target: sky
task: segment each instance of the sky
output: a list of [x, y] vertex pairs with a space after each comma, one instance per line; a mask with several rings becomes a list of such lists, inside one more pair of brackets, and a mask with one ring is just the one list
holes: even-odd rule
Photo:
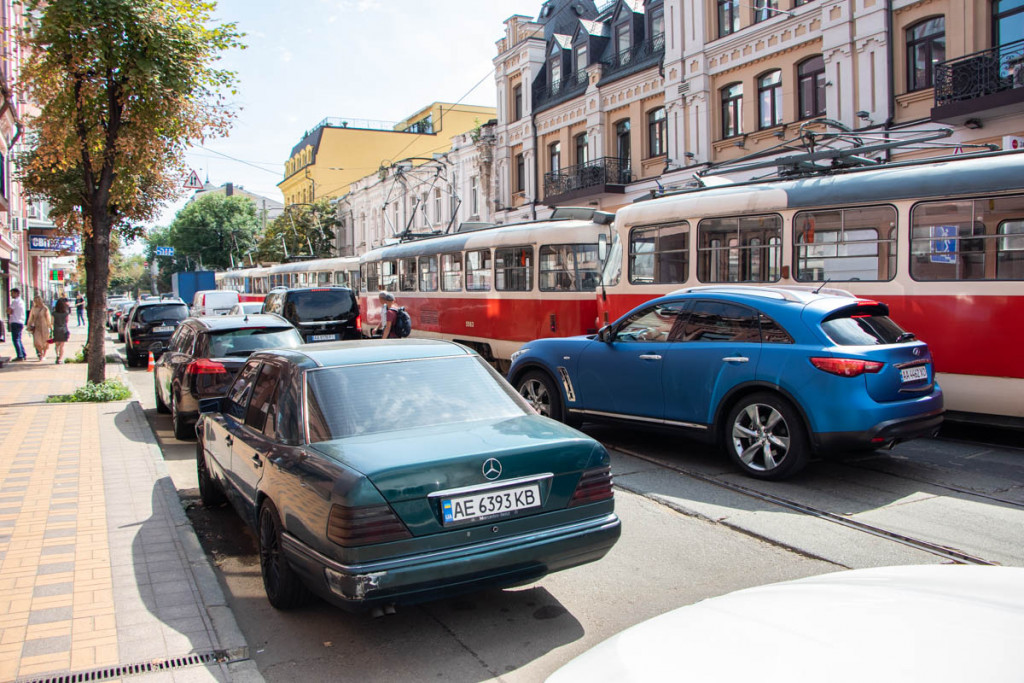
[[[492, 59], [497, 55], [496, 42], [504, 37], [504, 21], [515, 13], [535, 18], [542, 0], [436, 0], [428, 3], [409, 0], [219, 0], [214, 16], [218, 22], [236, 22], [248, 49], [227, 51], [217, 66], [237, 72], [238, 91], [231, 101], [238, 117], [228, 137], [210, 140], [186, 154], [189, 167], [218, 187], [228, 181], [260, 195], [282, 200], [277, 186], [290, 151], [305, 133], [326, 117], [400, 121], [436, 100], [494, 107], [496, 98]], [[168, 225], [189, 196], [191, 192], [167, 207], [152, 225]]]

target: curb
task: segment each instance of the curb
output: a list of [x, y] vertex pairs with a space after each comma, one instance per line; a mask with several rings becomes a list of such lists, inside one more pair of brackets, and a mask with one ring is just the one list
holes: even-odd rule
[[157, 483], [170, 514], [202, 604], [217, 640], [215, 649], [231, 680], [247, 683], [262, 683], [264, 679], [250, 657], [250, 649], [229, 606], [215, 573], [189, 521], [165, 464], [159, 443], [145, 415], [141, 404], [123, 366], [118, 366], [118, 374], [122, 376], [135, 397], [127, 403], [135, 418], [145, 425], [146, 446], [154, 463], [158, 479]]

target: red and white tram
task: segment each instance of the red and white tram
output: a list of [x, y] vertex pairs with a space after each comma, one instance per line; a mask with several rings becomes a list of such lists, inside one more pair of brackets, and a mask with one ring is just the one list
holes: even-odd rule
[[458, 341], [477, 350], [484, 357], [505, 370], [512, 352], [529, 340], [545, 336], [567, 336], [595, 331], [597, 312], [595, 293], [600, 277], [599, 243], [610, 241], [613, 215], [588, 208], [557, 208], [549, 220], [486, 227], [447, 235], [425, 237], [375, 249], [362, 256], [364, 291], [361, 302], [365, 330], [379, 325], [381, 308], [376, 294], [381, 290], [391, 291], [412, 316], [414, 335]]
[[643, 301], [691, 284], [762, 283], [838, 287], [888, 304], [894, 319], [930, 345], [949, 411], [962, 417], [1011, 426], [1024, 426], [1024, 202], [1024, 153], [1009, 152], [898, 163], [788, 180], [756, 181], [670, 194], [624, 207], [616, 213], [615, 231], [598, 298], [600, 325], [616, 318]]

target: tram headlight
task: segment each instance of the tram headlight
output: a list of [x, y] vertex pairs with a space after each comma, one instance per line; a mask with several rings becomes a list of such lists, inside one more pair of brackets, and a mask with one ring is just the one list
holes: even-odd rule
[[530, 351], [529, 347], [524, 347], [514, 352], [510, 356], [510, 361], [515, 362], [517, 358]]

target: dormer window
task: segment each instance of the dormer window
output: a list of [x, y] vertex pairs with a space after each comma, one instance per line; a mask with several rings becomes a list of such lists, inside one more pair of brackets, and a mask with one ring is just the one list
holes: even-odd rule
[[616, 52], [618, 56], [618, 63], [624, 65], [630, 63], [631, 45], [631, 23], [627, 21], [618, 25], [615, 30], [615, 38]]
[[577, 73], [578, 79], [582, 82], [584, 74], [583, 73], [588, 65], [587, 61], [588, 53], [586, 42], [577, 46], [575, 50], [575, 68]]
[[560, 54], [556, 54], [549, 60], [550, 68], [550, 77], [552, 91], [557, 90], [561, 82], [561, 76], [562, 78], [561, 69], [562, 66], [561, 61], [562, 59]]
[[664, 11], [663, 7], [658, 7], [650, 11], [650, 37], [653, 47], [656, 49], [663, 47], [665, 42], [665, 34]]

